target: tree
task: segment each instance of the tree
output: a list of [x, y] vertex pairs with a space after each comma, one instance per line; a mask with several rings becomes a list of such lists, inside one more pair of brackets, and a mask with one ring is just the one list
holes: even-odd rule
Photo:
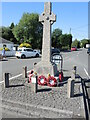
[[19, 42], [19, 43], [26, 42], [31, 44], [32, 48], [37, 48], [41, 49], [42, 43], [42, 35], [43, 29], [41, 28], [43, 28], [41, 23], [39, 21], [39, 15], [37, 14], [31, 13], [33, 14], [25, 13], [24, 13], [18, 24], [15, 26], [13, 30], [13, 35], [14, 33], [15, 37]]
[[88, 39], [84, 39], [80, 41], [80, 46], [85, 48], [86, 46], [86, 44], [90, 43], [90, 40]]
[[80, 40], [79, 42], [76, 38], [72, 43], [72, 47], [75, 47], [80, 48]]
[[14, 23], [12, 23], [10, 27], [1, 27], [0, 30], [1, 32], [0, 37], [1, 37], [15, 43], [17, 43], [17, 41], [12, 32], [12, 31], [14, 27]]
[[60, 46], [60, 42], [59, 38], [62, 34], [62, 30], [61, 30], [58, 28], [54, 30], [51, 37], [52, 41], [52, 46], [55, 47], [60, 48], [61, 44]]
[[12, 29], [14, 28], [14, 23], [12, 22], [9, 28]]
[[72, 39], [72, 35], [70, 34], [62, 34], [59, 39], [60, 39], [60, 45], [61, 43], [62, 47], [65, 47], [70, 48], [71, 47]]
[[73, 35], [69, 34], [66, 36], [68, 37], [69, 45], [69, 49], [71, 49], [72, 40], [72, 36]]

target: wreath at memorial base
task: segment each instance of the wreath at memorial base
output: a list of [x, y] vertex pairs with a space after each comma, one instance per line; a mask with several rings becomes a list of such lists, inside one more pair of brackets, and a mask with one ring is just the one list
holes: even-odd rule
[[42, 75], [38, 77], [38, 84], [41, 85], [46, 85], [47, 84], [47, 80], [45, 76]]
[[29, 81], [27, 82], [31, 83], [31, 78], [33, 75], [34, 71], [32, 70], [31, 70], [28, 76], [29, 77]]
[[60, 72], [59, 75], [59, 79], [61, 83], [63, 80], [63, 72]]
[[51, 87], [55, 87], [57, 85], [57, 81], [56, 78], [52, 77], [54, 76], [49, 76], [47, 80], [47, 85]]

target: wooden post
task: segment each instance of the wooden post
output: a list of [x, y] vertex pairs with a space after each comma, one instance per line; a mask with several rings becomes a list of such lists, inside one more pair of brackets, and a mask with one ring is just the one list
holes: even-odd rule
[[68, 79], [67, 90], [67, 97], [69, 98], [74, 97], [74, 80], [71, 78]]
[[22, 74], [23, 78], [27, 78], [27, 66], [25, 66], [24, 68], [23, 66], [23, 70]]
[[4, 87], [7, 88], [9, 87], [9, 73], [5, 73], [5, 76]]

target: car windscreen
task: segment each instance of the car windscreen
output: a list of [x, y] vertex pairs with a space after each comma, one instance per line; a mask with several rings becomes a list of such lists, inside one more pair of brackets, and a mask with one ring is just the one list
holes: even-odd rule
[[26, 49], [26, 51], [30, 52], [34, 52], [33, 51], [32, 49]]
[[88, 48], [88, 51], [90, 51], [90, 48]]
[[18, 51], [22, 51], [22, 49], [18, 49], [20, 50], [16, 50]]

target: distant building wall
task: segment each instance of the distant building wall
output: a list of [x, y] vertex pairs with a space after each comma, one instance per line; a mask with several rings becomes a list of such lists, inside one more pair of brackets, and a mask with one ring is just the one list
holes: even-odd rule
[[11, 50], [13, 50], [13, 48], [14, 44], [6, 44], [8, 43], [4, 44], [6, 43], [1, 43], [0, 46], [0, 48], [3, 48], [3, 45], [6, 45], [7, 48]]

